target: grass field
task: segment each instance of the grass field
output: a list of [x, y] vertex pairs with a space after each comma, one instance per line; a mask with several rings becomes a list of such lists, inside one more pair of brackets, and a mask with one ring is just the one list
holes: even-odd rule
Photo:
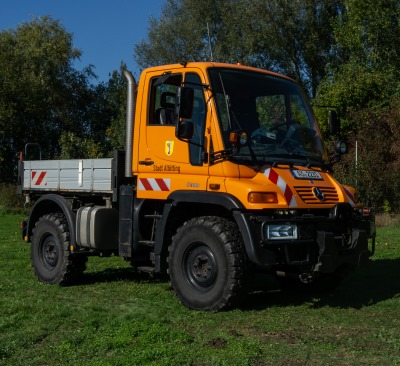
[[19, 215], [0, 215], [0, 365], [190, 365], [194, 366], [217, 365], [283, 365], [287, 366], [312, 365], [400, 365], [400, 226], [379, 229], [375, 256], [370, 266], [354, 273], [335, 292], [318, 297], [280, 292], [273, 281], [266, 279], [264, 289], [250, 293], [243, 307], [229, 311], [217, 313], [190, 311], [180, 305], [166, 280], [152, 279], [147, 276], [135, 274], [121, 258], [90, 258], [82, 282], [74, 286], [64, 287], [40, 284], [34, 277], [29, 258], [29, 246], [20, 240]]

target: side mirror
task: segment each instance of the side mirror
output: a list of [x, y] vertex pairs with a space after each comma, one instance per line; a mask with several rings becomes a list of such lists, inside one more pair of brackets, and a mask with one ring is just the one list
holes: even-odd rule
[[179, 87], [176, 94], [176, 109], [175, 113], [178, 119], [178, 125], [180, 120], [181, 119], [189, 119], [192, 117], [194, 102], [194, 89], [189, 87]]
[[343, 141], [339, 141], [335, 143], [335, 152], [340, 155], [346, 154], [348, 152], [348, 148], [346, 143]]
[[339, 162], [340, 162], [341, 158], [342, 155], [347, 153], [348, 152], [348, 148], [346, 143], [343, 141], [337, 141], [335, 144], [335, 152], [330, 154], [330, 161], [331, 165], [335, 164]]
[[333, 136], [337, 135], [340, 131], [340, 121], [336, 110], [330, 110], [329, 113], [329, 127], [330, 135]]
[[178, 122], [176, 133], [177, 137], [183, 139], [190, 139], [193, 137], [194, 133], [194, 126], [193, 122], [187, 121], [181, 121], [183, 122]]

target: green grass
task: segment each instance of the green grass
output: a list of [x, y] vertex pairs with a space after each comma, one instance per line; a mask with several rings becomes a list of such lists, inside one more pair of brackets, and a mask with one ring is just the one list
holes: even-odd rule
[[251, 293], [242, 307], [229, 311], [217, 313], [189, 311], [180, 304], [171, 289], [167, 280], [159, 280], [135, 274], [121, 258], [90, 258], [82, 283], [70, 287], [52, 286], [39, 283], [34, 277], [30, 262], [29, 245], [22, 242], [19, 230], [19, 216], [0, 214], [0, 365], [190, 365], [194, 366], [217, 365], [283, 365], [287, 366], [310, 365], [400, 365], [400, 226], [379, 229], [376, 254], [370, 267], [355, 272], [333, 293], [322, 296], [298, 295], [280, 292], [273, 281], [267, 279], [264, 289]]

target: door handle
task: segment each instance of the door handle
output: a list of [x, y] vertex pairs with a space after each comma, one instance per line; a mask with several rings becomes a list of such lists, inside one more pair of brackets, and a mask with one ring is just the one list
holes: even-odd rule
[[154, 164], [154, 161], [150, 160], [146, 160], [142, 161], [139, 161], [139, 165], [142, 165], [149, 166]]

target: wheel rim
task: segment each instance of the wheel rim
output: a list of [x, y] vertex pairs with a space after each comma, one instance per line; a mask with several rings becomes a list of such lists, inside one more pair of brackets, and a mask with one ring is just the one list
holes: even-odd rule
[[55, 268], [58, 262], [59, 257], [59, 253], [56, 238], [52, 235], [47, 235], [42, 238], [40, 248], [40, 256], [45, 267], [50, 270]]
[[206, 292], [212, 288], [216, 281], [218, 273], [217, 263], [214, 254], [208, 246], [202, 243], [193, 243], [186, 251], [183, 257], [183, 264], [182, 266], [186, 279], [195, 290], [201, 292]]

